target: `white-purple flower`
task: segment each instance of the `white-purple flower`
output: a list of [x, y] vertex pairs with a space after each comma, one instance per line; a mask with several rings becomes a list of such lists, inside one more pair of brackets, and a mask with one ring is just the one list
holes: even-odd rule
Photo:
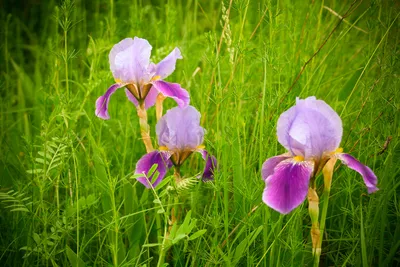
[[157, 64], [150, 62], [150, 58], [152, 47], [147, 40], [136, 37], [134, 39], [128, 38], [122, 40], [112, 48], [109, 56], [110, 68], [116, 83], [109, 87], [105, 94], [97, 99], [96, 104], [96, 110], [95, 114], [102, 119], [109, 119], [108, 106], [111, 95], [119, 88], [126, 87], [125, 91], [128, 98], [136, 106], [143, 102], [146, 109], [154, 105], [159, 93], [166, 97], [170, 97], [174, 99], [181, 108], [186, 107], [190, 101], [189, 93], [177, 83], [170, 83], [163, 80], [171, 74], [175, 69], [177, 59], [182, 59], [180, 50], [176, 48], [167, 56]]
[[287, 149], [288, 153], [270, 158], [265, 161], [262, 168], [262, 177], [266, 185], [263, 195], [263, 201], [270, 207], [283, 214], [287, 214], [302, 203], [305, 199], [307, 194], [310, 180], [328, 159], [334, 157], [341, 160], [345, 165], [361, 174], [368, 189], [368, 193], [372, 193], [378, 190], [377, 185], [377, 177], [370, 168], [362, 164], [352, 156], [341, 152], [344, 151], [339, 147], [342, 137], [343, 128], [341, 119], [335, 111], [327, 104], [323, 100], [318, 100], [314, 97], [309, 97], [304, 100], [297, 98], [296, 105], [281, 114], [277, 124], [277, 129], [278, 141]]
[[[165, 176], [169, 168], [174, 165], [179, 168], [188, 157], [194, 152], [200, 153], [206, 162], [202, 177], [203, 181], [214, 179], [214, 170], [217, 164], [216, 158], [208, 153], [203, 145], [205, 130], [200, 125], [200, 119], [201, 115], [194, 107], [190, 105], [184, 108], [175, 107], [167, 111], [165, 115], [159, 120], [156, 126], [156, 132], [159, 146], [159, 150], [153, 151], [143, 156], [137, 163], [135, 173], [145, 175], [136, 179], [150, 189], [149, 181], [151, 181], [153, 187], [157, 186]], [[148, 177], [148, 172], [154, 164], [157, 164], [158, 177], [154, 182], [152, 179], [154, 174]]]

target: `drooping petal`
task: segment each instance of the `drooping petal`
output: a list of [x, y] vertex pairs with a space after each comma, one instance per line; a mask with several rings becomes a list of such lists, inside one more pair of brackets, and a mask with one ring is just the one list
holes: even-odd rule
[[266, 186], [263, 195], [263, 201], [271, 208], [283, 214], [287, 214], [302, 203], [305, 199], [308, 191], [309, 182], [313, 171], [314, 165], [312, 161], [303, 161], [299, 162], [291, 158], [280, 162], [274, 169], [274, 173], [265, 180]]
[[341, 153], [336, 156], [342, 161], [343, 164], [347, 165], [350, 169], [354, 170], [360, 174], [362, 175], [364, 182], [367, 187], [368, 191], [368, 193], [372, 193], [380, 189], [377, 186], [377, 177], [371, 169], [367, 166], [361, 163], [355, 158], [349, 154]]
[[170, 151], [179, 150], [196, 150], [198, 146], [203, 143], [205, 130], [200, 125], [200, 118], [201, 114], [192, 106], [187, 107], [182, 109], [178, 107], [173, 108], [167, 111], [165, 115], [157, 122], [156, 131], [159, 145], [167, 147]]
[[341, 120], [337, 113], [327, 104], [323, 100], [318, 100], [314, 97], [309, 97], [303, 100], [297, 99], [296, 105], [292, 107], [281, 115], [278, 121], [277, 128], [278, 141], [294, 155], [300, 155], [306, 158], [319, 158], [327, 151], [333, 151], [340, 145], [343, 130]]
[[123, 87], [125, 85], [121, 84], [113, 84], [112, 86], [108, 88], [108, 89], [104, 95], [99, 97], [96, 101], [96, 109], [95, 113], [98, 117], [103, 119], [106, 120], [110, 119], [110, 117], [108, 111], [108, 107], [111, 95], [119, 88]]
[[168, 169], [172, 167], [172, 163], [170, 159], [171, 154], [169, 152], [159, 151], [153, 151], [143, 156], [137, 163], [136, 166], [135, 174], [144, 174], [144, 176], [136, 179], [149, 189], [151, 187], [149, 181], [151, 182], [155, 174], [154, 172], [150, 177], [144, 177], [147, 176], [149, 171], [154, 164], [158, 164], [156, 171], [158, 174], [157, 180], [153, 181], [152, 186], [155, 187], [161, 182], [167, 173]]
[[148, 82], [154, 74], [149, 71], [150, 58], [152, 47], [147, 40], [141, 38], [135, 37], [134, 39], [130, 38], [124, 39], [115, 45], [111, 50], [109, 56], [110, 68], [113, 74], [114, 78], [120, 80], [125, 83], [131, 83], [135, 84], [141, 81]]
[[203, 181], [207, 181], [214, 180], [214, 172], [217, 168], [217, 159], [207, 151], [203, 149], [197, 151], [202, 155], [202, 157], [206, 162], [205, 167], [203, 173], [201, 177]]
[[156, 74], [154, 75], [160, 76], [162, 80], [163, 79], [167, 77], [174, 72], [177, 59], [182, 59], [182, 56], [180, 51], [179, 48], [175, 48], [172, 52], [156, 65]]
[[271, 175], [274, 173], [274, 170], [277, 165], [282, 161], [287, 159], [291, 157], [290, 156], [286, 154], [282, 154], [282, 155], [272, 157], [268, 159], [263, 163], [262, 168], [262, 179], [265, 180]]
[[[158, 92], [154, 87], [152, 87], [146, 97], [144, 101], [145, 103], [145, 109], [147, 109], [151, 107], [155, 104], [157, 98]], [[140, 105], [139, 104], [137, 100], [133, 95], [128, 89], [125, 89], [125, 92], [128, 99], [136, 106]]]
[[161, 93], [165, 96], [168, 97], [173, 98], [177, 103], [179, 107], [184, 108], [188, 106], [190, 102], [190, 97], [188, 92], [184, 89], [177, 83], [172, 83], [166, 82], [162, 80], [152, 81], [153, 87], [154, 87]]

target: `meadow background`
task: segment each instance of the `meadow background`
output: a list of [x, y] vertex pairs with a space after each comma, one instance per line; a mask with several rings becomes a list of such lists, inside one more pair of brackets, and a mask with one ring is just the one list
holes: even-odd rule
[[[173, 266], [312, 266], [310, 223], [306, 202], [290, 214], [283, 216], [260, 203], [264, 186], [259, 169], [265, 159], [284, 152], [276, 137], [276, 124], [279, 114], [294, 104], [296, 97], [316, 96], [331, 105], [343, 119], [344, 133], [341, 146], [375, 171], [379, 180], [377, 193], [368, 195], [360, 175], [338, 164], [334, 174], [320, 266], [400, 266], [399, 91], [399, 19], [400, 5], [398, 1], [291, 1], [287, 0], [243, 1], [207, 1], [199, 0], [139, 1], [32, 1], [1, 1], [0, 128], [0, 266], [157, 266], [164, 229], [162, 211], [179, 192], [178, 203], [191, 226], [184, 228], [166, 253], [165, 260]], [[124, 38], [136, 36], [148, 39], [153, 47], [152, 59], [156, 63], [178, 45], [185, 59], [178, 61], [176, 71], [166, 80], [180, 83], [191, 95], [191, 102], [202, 114], [202, 124], [207, 130], [205, 145], [219, 160], [219, 169], [213, 183], [193, 183], [178, 192], [165, 186], [155, 191], [147, 190], [131, 176], [136, 162], [145, 152], [135, 108], [126, 98], [123, 90], [116, 92], [110, 102], [110, 120], [104, 121], [94, 116], [95, 101], [113, 82], [107, 56], [113, 45]], [[203, 169], [203, 161], [199, 155], [187, 161], [182, 172], [188, 177], [198, 174]], [[153, 139], [156, 120], [153, 108], [148, 111]], [[164, 109], [177, 105], [170, 99], [166, 99]], [[322, 193], [322, 178], [318, 177], [318, 185]], [[347, 13], [344, 22], [339, 18]]]

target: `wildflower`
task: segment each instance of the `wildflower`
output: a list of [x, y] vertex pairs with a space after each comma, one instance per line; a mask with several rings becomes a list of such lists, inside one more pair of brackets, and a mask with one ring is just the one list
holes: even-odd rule
[[109, 56], [110, 68], [116, 83], [109, 87], [105, 94], [97, 99], [96, 104], [96, 110], [95, 114], [102, 119], [109, 119], [108, 106], [111, 95], [119, 88], [126, 87], [125, 91], [128, 98], [135, 106], [143, 105], [143, 108], [149, 108], [155, 104], [158, 94], [162, 94], [165, 97], [170, 97], [174, 99], [180, 107], [186, 107], [190, 101], [189, 93], [177, 83], [170, 83], [162, 80], [167, 77], [175, 70], [176, 60], [182, 58], [180, 51], [177, 47], [167, 56], [157, 64], [151, 63], [150, 58], [152, 47], [147, 40], [136, 37], [134, 39], [128, 38], [121, 41], [112, 48]]
[[343, 129], [341, 120], [337, 113], [328, 105], [323, 100], [318, 100], [314, 97], [309, 97], [304, 100], [297, 98], [296, 105], [292, 107], [283, 113], [278, 120], [277, 129], [278, 141], [289, 151], [287, 153], [267, 159], [264, 163], [262, 169], [262, 177], [266, 184], [266, 187], [263, 194], [263, 200], [267, 205], [283, 214], [287, 214], [302, 203], [305, 199], [307, 195], [310, 179], [319, 173], [329, 159], [339, 159], [341, 162], [362, 175], [364, 182], [368, 189], [368, 193], [372, 193], [378, 190], [377, 186], [377, 177], [370, 168], [362, 164], [355, 158], [349, 154], [343, 153], [343, 149], [339, 147], [341, 141]]
[[141, 177], [137, 180], [147, 187], [150, 187], [149, 180], [154, 188], [161, 182], [168, 170], [173, 166], [179, 168], [188, 157], [194, 152], [200, 153], [206, 162], [202, 177], [203, 181], [211, 180], [215, 177], [213, 173], [217, 163], [216, 158], [208, 153], [203, 144], [205, 130], [200, 125], [200, 114], [192, 105], [182, 109], [178, 107], [168, 110], [166, 114], [159, 120], [156, 126], [156, 132], [158, 139], [159, 149], [151, 152], [143, 156], [137, 163], [135, 173], [138, 174], [143, 174], [147, 176], [148, 172], [153, 165], [157, 163], [157, 170], [159, 174], [156, 180], [152, 181], [153, 177]]

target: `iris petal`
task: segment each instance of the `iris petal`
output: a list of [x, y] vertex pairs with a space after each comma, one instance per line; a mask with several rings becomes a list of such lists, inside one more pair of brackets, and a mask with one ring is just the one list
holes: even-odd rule
[[304, 161], [298, 162], [291, 158], [280, 162], [274, 169], [274, 173], [265, 180], [266, 186], [262, 199], [271, 208], [283, 214], [287, 214], [302, 203], [305, 199], [308, 191], [309, 183], [314, 167], [314, 163], [310, 161]]
[[98, 117], [103, 119], [106, 120], [110, 119], [110, 117], [108, 111], [108, 107], [111, 95], [119, 88], [123, 87], [125, 85], [121, 84], [112, 84], [114, 85], [110, 86], [104, 95], [99, 97], [96, 102], [96, 109], [95, 113]]
[[206, 162], [204, 170], [202, 175], [202, 179], [203, 181], [207, 181], [214, 180], [214, 172], [217, 168], [217, 159], [207, 151], [203, 149], [198, 151], [202, 156], [202, 157]]
[[179, 150], [189, 150], [193, 151], [197, 149], [197, 147], [203, 143], [205, 130], [200, 125], [200, 119], [201, 115], [193, 106], [189, 106], [182, 109], [178, 107], [173, 108], [167, 111], [165, 115], [157, 122], [156, 131], [159, 146], [166, 146], [170, 151]]
[[159, 151], [153, 151], [143, 156], [137, 163], [136, 166], [135, 174], [144, 174], [144, 176], [136, 179], [141, 183], [148, 188], [151, 188], [149, 181], [151, 182], [154, 176], [154, 172], [150, 177], [144, 177], [147, 176], [149, 171], [154, 164], [158, 165], [156, 170], [157, 170], [159, 174], [156, 180], [152, 184], [153, 187], [156, 187], [163, 179], [167, 173], [168, 169], [172, 167], [172, 163], [170, 160], [171, 155], [169, 152]]
[[274, 170], [277, 165], [282, 161], [287, 159], [291, 157], [286, 154], [282, 154], [282, 155], [272, 157], [268, 159], [263, 163], [262, 170], [262, 179], [265, 180], [271, 175], [274, 173]]
[[190, 101], [190, 97], [188, 92], [184, 89], [177, 83], [172, 83], [166, 82], [162, 80], [152, 81], [153, 86], [161, 93], [165, 96], [168, 97], [173, 98], [177, 103], [179, 107], [184, 108], [188, 106]]
[[112, 72], [115, 79], [118, 79], [125, 83], [132, 83], [134, 84], [142, 82], [140, 81], [148, 82], [154, 74], [149, 72], [150, 58], [152, 47], [147, 40], [141, 38], [135, 37], [134, 39], [130, 38], [124, 39], [112, 47], [109, 56], [110, 68]]
[[371, 169], [367, 166], [361, 163], [355, 158], [348, 154], [342, 153], [337, 156], [340, 160], [341, 160], [343, 164], [347, 165], [350, 169], [354, 170], [360, 174], [362, 175], [364, 182], [367, 187], [368, 191], [368, 193], [372, 193], [380, 189], [377, 186], [377, 177]]
[[156, 75], [161, 77], [161, 79], [163, 79], [167, 77], [174, 72], [177, 59], [182, 59], [181, 51], [177, 48], [175, 48], [172, 52], [156, 65]]
[[337, 113], [327, 104], [323, 100], [318, 100], [314, 97], [309, 97], [306, 99], [297, 99], [296, 105], [292, 107], [281, 115], [278, 121], [277, 128], [278, 141], [288, 150], [294, 155], [300, 155], [309, 158], [321, 158], [324, 152], [336, 150], [340, 143], [343, 129], [341, 120]]

